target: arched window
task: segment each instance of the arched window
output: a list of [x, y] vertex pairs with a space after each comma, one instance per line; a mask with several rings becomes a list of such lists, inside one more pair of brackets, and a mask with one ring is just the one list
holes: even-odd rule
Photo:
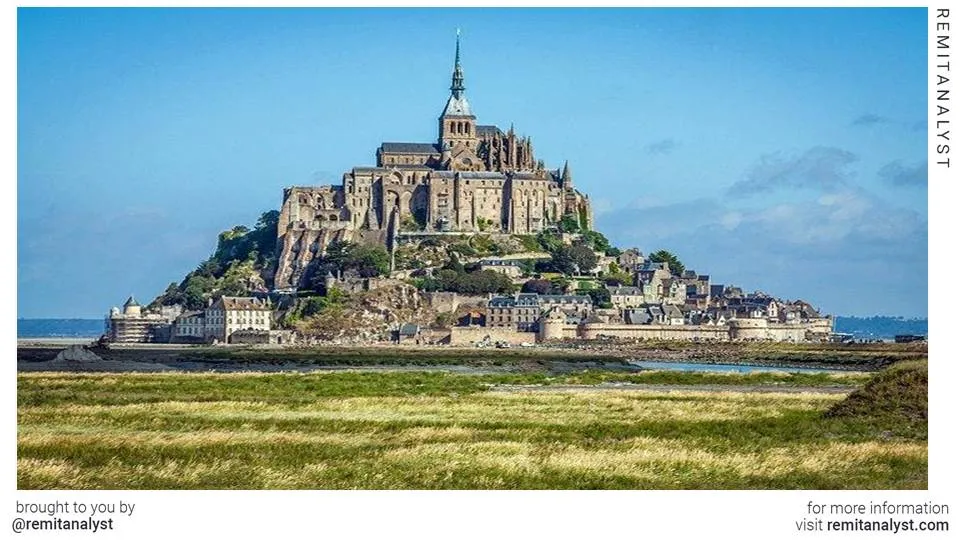
[[450, 127], [450, 132], [453, 133], [455, 132], [455, 127], [456, 123], [452, 121], [451, 120]]

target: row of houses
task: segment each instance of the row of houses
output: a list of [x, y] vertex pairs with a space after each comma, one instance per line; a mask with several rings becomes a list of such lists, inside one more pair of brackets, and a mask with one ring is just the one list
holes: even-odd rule
[[210, 302], [204, 310], [182, 311], [178, 306], [161, 308], [157, 310], [145, 310], [131, 295], [121, 308], [113, 307], [107, 318], [107, 339], [112, 342], [123, 343], [281, 343], [292, 340], [292, 336], [287, 332], [273, 330], [273, 310], [269, 300], [265, 298], [224, 296]]
[[547, 313], [553, 310], [563, 314], [564, 324], [573, 325], [591, 322], [630, 325], [667, 325], [671, 326], [694, 325], [723, 325], [733, 320], [760, 320], [772, 324], [796, 324], [825, 318], [811, 306], [804, 301], [786, 302], [759, 293], [738, 297], [718, 297], [707, 308], [701, 308], [689, 303], [680, 304], [668, 301], [652, 302], [635, 287], [609, 287], [612, 308], [596, 308], [589, 295], [541, 295], [534, 293], [522, 293], [511, 296], [493, 296], [487, 302], [485, 313], [474, 313], [460, 320], [462, 326], [481, 326], [527, 332], [537, 332]]

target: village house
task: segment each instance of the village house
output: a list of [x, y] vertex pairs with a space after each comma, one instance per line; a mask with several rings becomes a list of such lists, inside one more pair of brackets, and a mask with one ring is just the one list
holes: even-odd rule
[[540, 320], [542, 315], [554, 308], [563, 313], [566, 319], [579, 322], [592, 312], [593, 306], [591, 298], [586, 295], [541, 295], [534, 293], [521, 293], [511, 297], [504, 296], [494, 297], [488, 300], [485, 321], [487, 327], [502, 328], [513, 328], [522, 332], [533, 332], [538, 330]]
[[489, 270], [503, 274], [512, 279], [520, 278], [523, 272], [520, 261], [515, 260], [493, 259], [483, 259], [478, 262], [480, 271]]
[[252, 343], [289, 343], [293, 337], [272, 333], [272, 309], [268, 301], [250, 297], [225, 297], [212, 301], [204, 311], [193, 310], [182, 313], [172, 324], [172, 341], [181, 343], [206, 342], [233, 343], [237, 342]]
[[642, 288], [633, 286], [608, 286], [607, 289], [610, 294], [610, 301], [614, 308], [623, 309], [637, 307], [644, 303], [644, 294]]
[[636, 248], [630, 248], [621, 252], [617, 259], [618, 266], [623, 270], [631, 273], [640, 269], [644, 265], [645, 260], [641, 252]]
[[176, 318], [173, 324], [172, 334], [174, 342], [201, 342], [206, 341], [207, 336], [205, 311], [186, 311]]
[[206, 337], [223, 343], [229, 343], [231, 334], [239, 330], [270, 330], [272, 323], [272, 310], [268, 300], [251, 297], [232, 297], [224, 296], [213, 302], [205, 311], [206, 325]]
[[539, 295], [534, 293], [521, 293], [511, 297], [495, 297], [488, 300], [485, 321], [488, 327], [514, 328], [523, 332], [532, 332], [537, 330], [541, 311]]

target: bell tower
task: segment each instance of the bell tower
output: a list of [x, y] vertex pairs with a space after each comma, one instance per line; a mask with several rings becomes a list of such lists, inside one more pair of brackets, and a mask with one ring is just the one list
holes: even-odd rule
[[451, 94], [439, 119], [439, 129], [438, 144], [442, 147], [446, 145], [453, 150], [458, 146], [465, 146], [475, 153], [478, 143], [478, 139], [476, 131], [476, 119], [465, 96], [464, 76], [460, 60], [460, 32], [458, 28], [456, 45], [455, 62], [450, 90]]

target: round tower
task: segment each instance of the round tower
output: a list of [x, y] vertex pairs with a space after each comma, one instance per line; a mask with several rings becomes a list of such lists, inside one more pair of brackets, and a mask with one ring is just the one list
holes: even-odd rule
[[541, 319], [539, 333], [540, 342], [563, 339], [563, 333], [566, 317], [559, 307], [555, 306]]
[[140, 316], [142, 313], [142, 309], [139, 303], [135, 299], [132, 295], [128, 299], [123, 306], [123, 311], [124, 315], [131, 316]]

